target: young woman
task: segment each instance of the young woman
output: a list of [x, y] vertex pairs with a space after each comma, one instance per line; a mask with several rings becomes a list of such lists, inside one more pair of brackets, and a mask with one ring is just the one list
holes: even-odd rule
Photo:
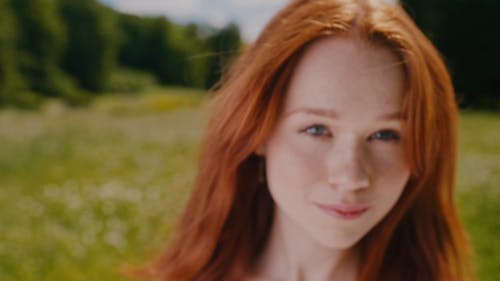
[[255, 42], [231, 69], [218, 89], [212, 118], [206, 131], [196, 183], [171, 245], [149, 271], [151, 279], [174, 281], [264, 280], [419, 281], [452, 281], [472, 280], [468, 265], [468, 244], [457, 215], [453, 198], [456, 158], [457, 128], [457, 107], [449, 75], [437, 51], [399, 6], [371, 0], [295, 0], [276, 15]]

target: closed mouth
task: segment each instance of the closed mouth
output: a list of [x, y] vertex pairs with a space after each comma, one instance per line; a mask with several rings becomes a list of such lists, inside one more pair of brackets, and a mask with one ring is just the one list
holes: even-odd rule
[[344, 204], [325, 204], [315, 203], [316, 206], [324, 212], [328, 214], [337, 218], [344, 219], [355, 219], [359, 217], [365, 213], [369, 208], [369, 207], [365, 205], [351, 204], [350, 205]]

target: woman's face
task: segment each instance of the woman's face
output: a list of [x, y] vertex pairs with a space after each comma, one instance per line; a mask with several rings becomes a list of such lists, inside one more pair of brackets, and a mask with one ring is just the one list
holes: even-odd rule
[[327, 38], [316, 42], [307, 49], [299, 62], [291, 79], [283, 112], [272, 134], [258, 152], [266, 158], [266, 172], [269, 189], [277, 208], [277, 213], [321, 244], [330, 248], [346, 249], [354, 245], [390, 211], [400, 196], [409, 177], [409, 169], [403, 151], [405, 137], [402, 133], [403, 120], [401, 116], [404, 82], [402, 66], [394, 55], [386, 49], [348, 38]]

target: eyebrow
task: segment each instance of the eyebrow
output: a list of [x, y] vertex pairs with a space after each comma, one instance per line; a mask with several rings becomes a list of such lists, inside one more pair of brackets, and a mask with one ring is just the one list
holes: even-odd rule
[[[325, 117], [332, 119], [339, 119], [340, 115], [335, 111], [331, 109], [330, 109], [304, 107], [302, 108], [298, 108], [289, 112], [285, 114], [285, 117], [289, 117], [289, 116], [297, 113], [301, 113], [317, 115]], [[378, 120], [388, 121], [395, 120], [403, 120], [405, 119], [403, 115], [400, 111], [395, 112], [387, 113], [381, 115], [376, 118]]]

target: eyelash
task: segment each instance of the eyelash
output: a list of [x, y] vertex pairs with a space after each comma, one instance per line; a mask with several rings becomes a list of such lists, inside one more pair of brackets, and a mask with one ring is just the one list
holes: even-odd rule
[[[374, 135], [382, 133], [390, 133], [390, 139], [386, 139], [386, 141], [399, 142], [400, 140], [400, 136], [396, 131], [388, 129], [383, 129], [385, 130], [381, 130], [375, 133]], [[373, 135], [369, 137], [371, 139]]]
[[[303, 132], [313, 137], [330, 137], [331, 135], [328, 131], [324, 125], [316, 124], [314, 124], [304, 129]], [[322, 130], [327, 133], [320, 134], [313, 132], [309, 131], [314, 129], [318, 130]]]
[[[332, 135], [324, 125], [319, 124], [315, 124], [313, 125], [308, 127], [303, 130], [302, 132], [311, 136], [311, 137], [318, 138], [327, 138], [332, 136]], [[389, 139], [381, 139], [382, 141], [393, 142], [398, 142], [400, 141], [400, 137], [399, 133], [393, 130], [389, 129], [385, 129], [378, 131], [369, 137], [369, 140], [373, 140], [375, 135], [381, 136], [380, 135], [389, 133]], [[316, 131], [320, 130], [323, 132], [311, 132], [311, 130], [315, 130]]]

